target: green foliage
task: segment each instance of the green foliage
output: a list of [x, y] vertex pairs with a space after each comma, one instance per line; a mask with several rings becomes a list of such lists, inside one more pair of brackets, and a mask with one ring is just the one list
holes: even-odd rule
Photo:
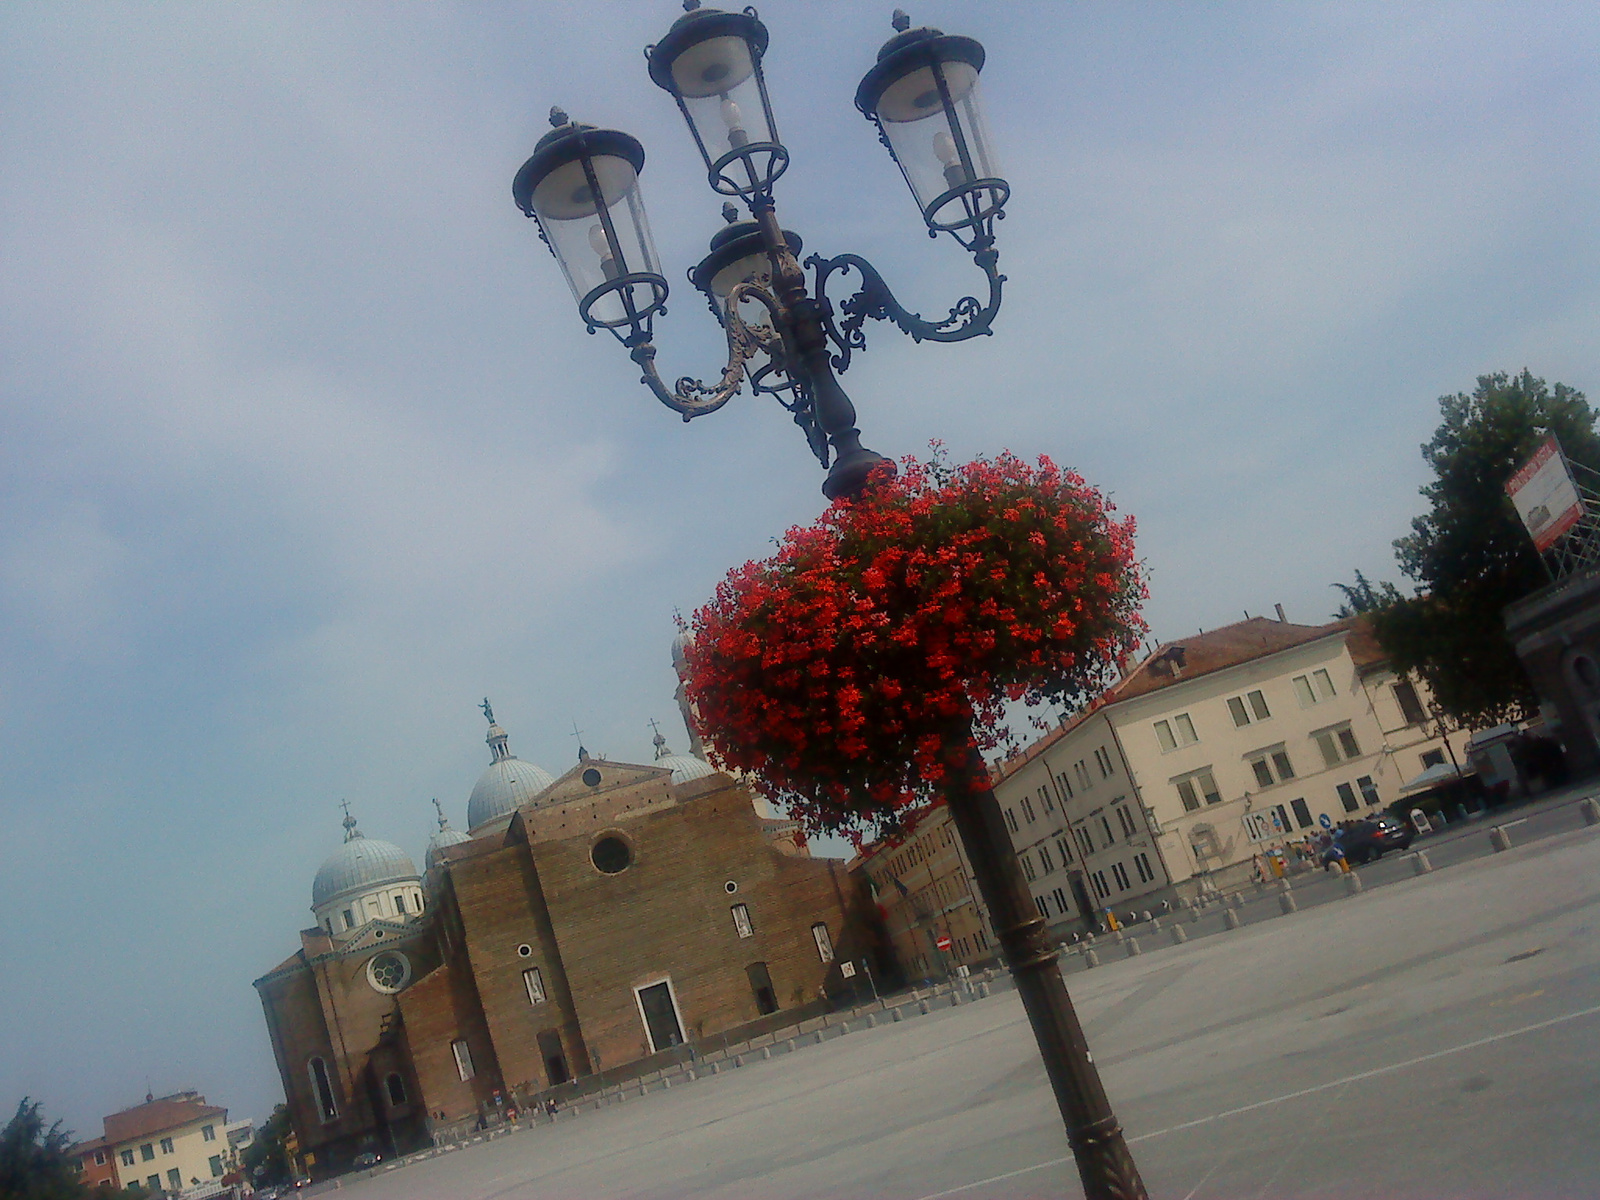
[[1345, 601], [1336, 612], [1336, 617], [1342, 619], [1362, 614], [1374, 613], [1401, 601], [1403, 596], [1394, 584], [1387, 581], [1374, 585], [1358, 568], [1355, 573], [1355, 582], [1349, 585], [1338, 583], [1331, 585], [1345, 596]]
[[42, 1104], [24, 1097], [19, 1103], [16, 1113], [0, 1133], [0, 1200], [77, 1200], [85, 1194], [68, 1151], [74, 1140], [58, 1120], [46, 1128], [41, 1112]]
[[[256, 1188], [275, 1186], [291, 1181], [290, 1169], [284, 1143], [292, 1129], [287, 1106], [279, 1103], [257, 1132], [255, 1141], [243, 1151], [241, 1162], [246, 1179]], [[257, 1168], [264, 1168], [258, 1175]]]
[[1535, 694], [1504, 632], [1503, 608], [1548, 583], [1547, 574], [1503, 487], [1506, 481], [1530, 457], [1544, 439], [1554, 433], [1569, 460], [1600, 471], [1600, 439], [1595, 430], [1596, 414], [1580, 391], [1559, 383], [1551, 387], [1525, 370], [1515, 378], [1502, 373], [1480, 376], [1474, 393], [1440, 397], [1441, 425], [1421, 450], [1436, 477], [1420, 490], [1431, 507], [1411, 522], [1412, 532], [1394, 543], [1401, 569], [1419, 585], [1418, 595], [1405, 599], [1388, 583], [1375, 590], [1358, 572], [1355, 586], [1338, 585], [1351, 610], [1371, 613], [1376, 634], [1396, 670], [1421, 675], [1446, 714], [1460, 726], [1480, 726], [1530, 715], [1537, 705]]

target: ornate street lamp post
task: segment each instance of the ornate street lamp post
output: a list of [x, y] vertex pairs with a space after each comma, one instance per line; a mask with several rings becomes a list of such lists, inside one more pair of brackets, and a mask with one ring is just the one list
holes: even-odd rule
[[[669, 290], [654, 248], [639, 188], [644, 148], [628, 134], [575, 123], [559, 108], [550, 110], [552, 127], [514, 178], [513, 197], [558, 260], [588, 331], [608, 330], [627, 348], [649, 390], [687, 421], [720, 408], [748, 382], [753, 394], [771, 394], [789, 412], [828, 473], [822, 490], [831, 499], [858, 494], [874, 467], [893, 463], [861, 445], [854, 407], [837, 380], [864, 345], [866, 320], [889, 320], [917, 341], [955, 342], [990, 332], [1003, 290], [993, 229], [1010, 197], [981, 108], [979, 78], [986, 57], [979, 42], [929, 28], [911, 29], [903, 12], [854, 98], [903, 174], [931, 237], [947, 232], [970, 254], [987, 279], [987, 300], [963, 297], [942, 320], [928, 320], [903, 308], [873, 265], [856, 254], [804, 259], [814, 278], [809, 289], [801, 261], [802, 239], [778, 224], [772, 189], [790, 162], [779, 135], [762, 66], [769, 34], [752, 7], [736, 13], [699, 8], [699, 0], [684, 0], [685, 13], [647, 54], [650, 77], [673, 97], [688, 124], [728, 223], [711, 241], [710, 252], [688, 275], [725, 331], [729, 356], [719, 381], [709, 385], [685, 376], [669, 388], [655, 365], [654, 319], [664, 312]], [[949, 790], [948, 802], [1034, 1031], [1090, 1200], [1135, 1200], [1146, 1195], [1103, 1087], [1017, 862], [983, 765], [965, 731], [951, 742], [951, 774], [973, 785]], [[860, 285], [835, 308], [828, 298], [829, 284], [855, 273]]]

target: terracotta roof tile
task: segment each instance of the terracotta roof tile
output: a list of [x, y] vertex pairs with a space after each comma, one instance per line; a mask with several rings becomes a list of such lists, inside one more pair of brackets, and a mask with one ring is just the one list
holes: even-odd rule
[[1146, 695], [1171, 686], [1344, 632], [1349, 622], [1340, 621], [1318, 626], [1305, 626], [1256, 617], [1164, 644], [1112, 689], [1110, 700], [1118, 702]]
[[174, 1129], [209, 1117], [220, 1122], [225, 1121], [226, 1109], [207, 1105], [202, 1096], [191, 1099], [164, 1098], [145, 1103], [104, 1118], [105, 1140], [109, 1143], [121, 1143]]

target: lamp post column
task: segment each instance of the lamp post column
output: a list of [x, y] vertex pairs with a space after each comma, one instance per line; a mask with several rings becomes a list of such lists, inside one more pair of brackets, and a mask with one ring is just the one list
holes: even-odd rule
[[1147, 1194], [1104, 1088], [1057, 964], [1058, 953], [1051, 944], [1011, 848], [1001, 809], [989, 785], [989, 776], [968, 722], [953, 731], [946, 743], [946, 799], [965, 848], [977, 887], [987, 907], [1036, 1039], [1074, 1153], [1087, 1200], [1147, 1200]]

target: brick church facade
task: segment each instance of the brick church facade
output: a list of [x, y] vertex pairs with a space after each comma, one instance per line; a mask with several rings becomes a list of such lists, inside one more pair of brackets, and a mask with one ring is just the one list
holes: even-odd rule
[[493, 760], [472, 796], [468, 835], [451, 829], [442, 815], [421, 876], [398, 846], [363, 837], [347, 816], [345, 845], [320, 869], [312, 894], [318, 925], [302, 932], [300, 950], [256, 982], [300, 1149], [314, 1179], [337, 1173], [362, 1151], [403, 1152], [426, 1143], [434, 1130], [491, 1114], [514, 1098], [598, 1072], [647, 1066], [652, 1057], [816, 1001], [840, 980], [836, 958], [856, 956], [870, 936], [855, 924], [852, 882], [838, 862], [811, 858], [791, 823], [762, 817], [745, 787], [696, 758], [668, 755], [658, 735], [658, 761], [634, 765], [587, 758], [558, 780], [511, 755], [486, 703]]

